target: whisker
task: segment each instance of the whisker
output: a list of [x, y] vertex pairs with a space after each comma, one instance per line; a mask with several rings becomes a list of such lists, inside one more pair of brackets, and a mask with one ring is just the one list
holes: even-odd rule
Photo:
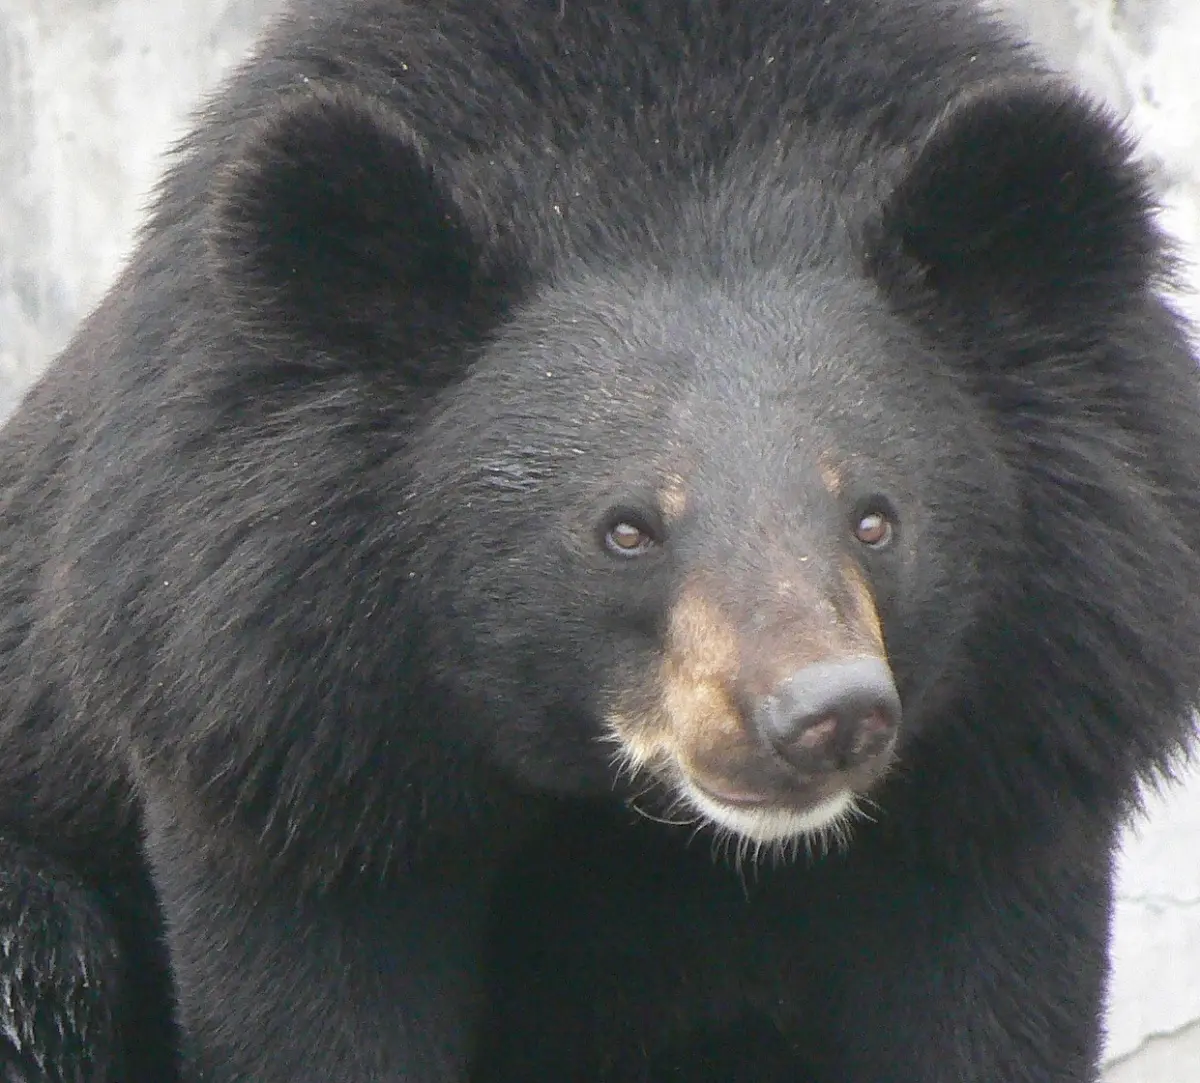
[[681, 820], [670, 819], [665, 816], [658, 816], [640, 807], [633, 798], [626, 801], [626, 805], [639, 816], [649, 821], [666, 826], [677, 827], [686, 827], [695, 824], [696, 818]]

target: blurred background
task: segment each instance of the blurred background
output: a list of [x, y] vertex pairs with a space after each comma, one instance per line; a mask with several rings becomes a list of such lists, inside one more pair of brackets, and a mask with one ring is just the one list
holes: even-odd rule
[[[0, 0], [0, 417], [7, 412], [112, 279], [127, 253], [168, 142], [181, 133], [190, 109], [249, 48], [280, 0]], [[1131, 827], [1122, 859], [1105, 1083], [1200, 1083], [1200, 771], [1152, 800], [1149, 815]], [[1200, 0], [987, 0], [1026, 30], [1060, 66], [1119, 109], [1139, 133], [1162, 188], [1164, 225], [1183, 241], [1189, 259], [1200, 257]], [[1194, 289], [1178, 299], [1181, 308], [1200, 321], [1200, 267], [1191, 267]]]

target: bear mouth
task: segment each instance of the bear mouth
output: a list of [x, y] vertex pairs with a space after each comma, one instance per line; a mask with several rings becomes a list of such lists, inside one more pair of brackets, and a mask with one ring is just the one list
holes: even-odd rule
[[848, 786], [806, 802], [801, 800], [744, 791], [724, 790], [682, 773], [677, 783], [680, 795], [693, 811], [719, 831], [728, 833], [753, 844], [768, 845], [817, 842], [824, 846], [832, 840], [843, 844], [847, 839], [850, 822], [862, 813], [859, 807], [859, 795]]

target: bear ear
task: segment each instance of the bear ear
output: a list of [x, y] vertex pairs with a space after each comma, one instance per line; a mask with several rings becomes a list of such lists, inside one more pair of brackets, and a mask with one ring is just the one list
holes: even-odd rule
[[887, 203], [882, 219], [883, 253], [897, 254], [937, 295], [968, 306], [1006, 307], [1041, 317], [1052, 317], [1065, 305], [1103, 303], [1143, 289], [1161, 267], [1162, 244], [1152, 219], [1152, 205], [1146, 176], [1134, 160], [1134, 146], [1112, 117], [1078, 92], [1047, 79], [1029, 78], [989, 85], [954, 104], [935, 127]]
[[482, 320], [492, 294], [484, 274], [485, 250], [455, 191], [429, 162], [415, 134], [387, 104], [349, 88], [313, 86], [285, 97], [263, 119], [213, 183], [208, 245], [219, 290], [247, 335], [259, 341], [283, 340], [289, 350], [314, 350], [327, 358], [349, 357], [393, 365], [417, 356], [422, 347], [444, 350], [447, 341]]

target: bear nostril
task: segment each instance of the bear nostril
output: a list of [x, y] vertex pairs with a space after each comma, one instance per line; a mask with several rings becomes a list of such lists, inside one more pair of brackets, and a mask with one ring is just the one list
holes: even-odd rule
[[805, 774], [851, 769], [886, 752], [893, 741], [900, 718], [900, 704], [889, 667], [879, 658], [866, 657], [809, 665], [784, 680], [756, 711], [756, 723], [760, 736], [791, 765]]
[[850, 749], [852, 757], [865, 758], [876, 755], [883, 751], [890, 742], [895, 732], [895, 723], [891, 717], [879, 709], [860, 719], [856, 727]]
[[835, 735], [839, 723], [837, 717], [831, 716], [817, 721], [803, 729], [795, 739], [795, 743], [802, 748], [814, 749], [825, 743]]

